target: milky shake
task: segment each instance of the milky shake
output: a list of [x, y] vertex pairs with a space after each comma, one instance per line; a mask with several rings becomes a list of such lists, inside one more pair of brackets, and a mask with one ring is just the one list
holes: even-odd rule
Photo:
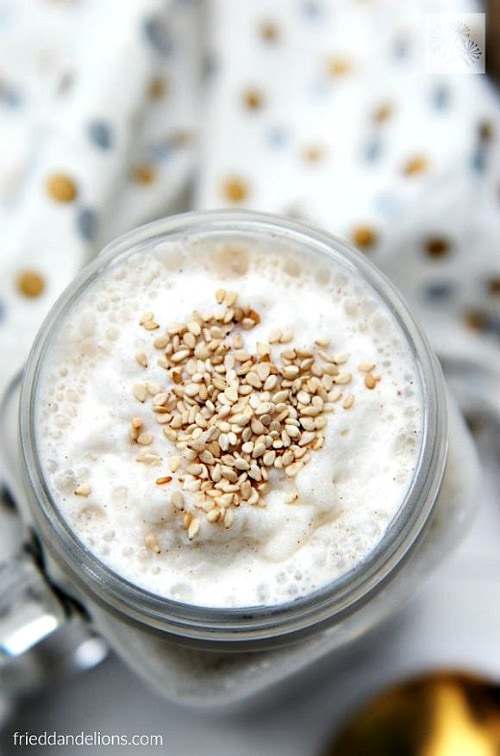
[[44, 478], [57, 508], [86, 548], [119, 576], [157, 596], [196, 606], [223, 608], [278, 605], [322, 590], [366, 560], [380, 542], [401, 506], [417, 466], [422, 440], [422, 397], [416, 361], [398, 322], [376, 291], [349, 265], [317, 255], [284, 239], [200, 239], [194, 234], [181, 240], [158, 242], [120, 256], [79, 294], [45, 353], [37, 392], [36, 441]]

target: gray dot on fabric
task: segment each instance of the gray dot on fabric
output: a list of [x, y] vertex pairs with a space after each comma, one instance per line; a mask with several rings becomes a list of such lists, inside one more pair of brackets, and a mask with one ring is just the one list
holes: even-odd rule
[[97, 234], [98, 224], [98, 219], [96, 211], [91, 208], [84, 208], [79, 211], [77, 218], [77, 222], [78, 230], [82, 238], [90, 242], [95, 240]]
[[93, 120], [88, 127], [88, 133], [90, 141], [99, 148], [103, 150], [109, 150], [113, 145], [113, 136], [111, 127], [105, 120]]
[[170, 55], [174, 47], [171, 33], [164, 19], [160, 16], [150, 16], [143, 21], [143, 28], [146, 38], [153, 48], [164, 57]]
[[439, 302], [452, 298], [455, 293], [455, 286], [449, 281], [436, 281], [427, 284], [424, 289], [424, 296], [428, 301]]

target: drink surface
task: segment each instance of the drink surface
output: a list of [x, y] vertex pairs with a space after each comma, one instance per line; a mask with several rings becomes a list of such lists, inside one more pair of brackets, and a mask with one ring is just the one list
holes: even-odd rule
[[276, 241], [198, 241], [193, 238], [180, 242], [165, 242], [119, 259], [83, 292], [65, 315], [45, 357], [37, 395], [37, 446], [47, 484], [57, 507], [87, 548], [121, 577], [155, 594], [198, 606], [233, 607], [280, 604], [323, 588], [358, 565], [379, 543], [403, 501], [418, 461], [422, 432], [421, 398], [416, 364], [399, 325], [378, 295], [346, 264]]

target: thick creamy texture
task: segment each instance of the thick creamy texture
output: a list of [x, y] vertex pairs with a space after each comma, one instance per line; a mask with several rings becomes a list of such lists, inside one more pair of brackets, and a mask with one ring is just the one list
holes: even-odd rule
[[[46, 356], [37, 396], [37, 443], [44, 473], [57, 506], [87, 548], [120, 576], [155, 594], [199, 606], [226, 607], [279, 604], [323, 588], [353, 568], [378, 544], [402, 502], [416, 466], [421, 442], [421, 399], [416, 367], [403, 335], [387, 308], [360, 278], [336, 262], [273, 242], [227, 244], [193, 240], [158, 243], [114, 263], [70, 308]], [[190, 540], [180, 512], [171, 504], [172, 491], [183, 491], [186, 510], [198, 517], [197, 495], [182, 489], [183, 466], [172, 473], [168, 460], [183, 455], [165, 435], [152, 410], [152, 396], [141, 402], [134, 395], [134, 386], [150, 383], [168, 393], [173, 384], [168, 371], [157, 362], [162, 353], [152, 343], [173, 323], [190, 321], [194, 310], [204, 313], [216, 310], [215, 293], [220, 287], [238, 293], [238, 303], [252, 307], [261, 317], [256, 327], [241, 331], [245, 349], [252, 354], [274, 329], [291, 329], [292, 342], [272, 346], [273, 358], [293, 346], [318, 350], [314, 340], [328, 338], [327, 352], [348, 357], [338, 368], [353, 374], [349, 385], [338, 385], [342, 395], [329, 404], [322, 448], [308, 452], [309, 460], [293, 478], [271, 467], [270, 488], [257, 507], [241, 501], [228, 528], [199, 512], [200, 531]], [[142, 420], [141, 430], [154, 436], [152, 443], [143, 447], [130, 440], [131, 418]], [[160, 329], [149, 330], [139, 323], [144, 312], [151, 312]], [[366, 371], [359, 366], [372, 363], [375, 388], [365, 386]], [[146, 451], [162, 457], [156, 465], [137, 460]], [[137, 354], [147, 355], [147, 368], [137, 362]], [[156, 482], [167, 475], [173, 479], [162, 486]]]

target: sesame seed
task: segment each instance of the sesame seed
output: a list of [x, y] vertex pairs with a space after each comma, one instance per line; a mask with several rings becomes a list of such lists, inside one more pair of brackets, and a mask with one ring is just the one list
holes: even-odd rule
[[261, 402], [255, 411], [255, 415], [261, 416], [261, 422], [265, 423], [262, 416], [266, 415], [271, 412], [275, 410], [275, 405], [271, 402]]
[[358, 365], [358, 369], [362, 372], [370, 372], [376, 367], [375, 363], [369, 362], [362, 362]]
[[292, 342], [293, 336], [293, 331], [290, 329], [284, 329], [281, 334], [279, 341], [279, 342], [283, 344]]
[[344, 400], [342, 405], [344, 409], [349, 409], [353, 406], [354, 402], [354, 396], [353, 394], [349, 394]]
[[285, 429], [287, 434], [290, 439], [296, 439], [300, 437], [300, 430], [296, 427], [292, 425], [286, 424]]
[[153, 403], [154, 407], [160, 407], [164, 406], [167, 402], [169, 398], [168, 394], [165, 392], [160, 392], [153, 395]]
[[262, 380], [261, 380], [256, 372], [250, 371], [246, 376], [246, 382], [251, 386], [255, 388], [260, 389], [262, 386]]
[[193, 540], [199, 533], [201, 525], [199, 518], [194, 517], [189, 524], [188, 529], [188, 539]]
[[157, 485], [162, 485], [170, 483], [172, 481], [172, 477], [170, 476], [162, 476], [158, 478], [155, 481]]
[[276, 451], [272, 450], [268, 451], [267, 450], [263, 456], [263, 463], [268, 467], [272, 466], [273, 465], [276, 458]]
[[376, 380], [375, 378], [371, 372], [367, 372], [365, 376], [364, 383], [367, 389], [374, 389], [376, 385]]
[[186, 360], [189, 356], [190, 355], [190, 351], [186, 349], [181, 349], [170, 357], [171, 362], [175, 364], [177, 364], [181, 362]]
[[133, 388], [133, 396], [139, 401], [143, 403], [146, 399], [147, 395], [147, 390], [145, 384], [136, 384]]
[[285, 472], [287, 476], [291, 477], [295, 476], [299, 472], [302, 467], [302, 463], [300, 462], [293, 462], [293, 463], [285, 467]]
[[313, 441], [315, 440], [316, 436], [315, 432], [311, 431], [305, 431], [300, 437], [300, 439], [298, 443], [300, 447], [305, 446], [309, 444]]
[[155, 533], [151, 532], [146, 535], [144, 541], [146, 547], [152, 551], [157, 554], [161, 554], [161, 548]]
[[250, 477], [255, 480], [260, 481], [262, 476], [261, 471], [259, 466], [255, 464], [252, 464], [248, 472], [249, 477]]
[[75, 489], [74, 492], [75, 495], [80, 496], [86, 497], [90, 495], [91, 491], [91, 486], [87, 483], [86, 483], [78, 485]]
[[336, 384], [340, 384], [342, 385], [350, 383], [352, 379], [352, 374], [347, 372], [344, 372], [334, 377], [334, 381]]
[[233, 524], [234, 518], [234, 511], [231, 509], [226, 509], [223, 520], [224, 526], [225, 528], [229, 528]]
[[330, 339], [327, 337], [320, 337], [316, 339], [315, 340], [315, 344], [320, 347], [326, 348], [330, 346]]
[[147, 368], [148, 366], [148, 359], [145, 353], [143, 352], [137, 352], [135, 356], [136, 360], [142, 367]]
[[169, 342], [169, 338], [167, 335], [163, 335], [156, 338], [153, 342], [154, 347], [158, 349], [164, 349], [167, 345]]
[[257, 442], [254, 446], [254, 448], [252, 452], [252, 458], [256, 458], [262, 456], [266, 451], [266, 445], [262, 442]]
[[271, 350], [269, 344], [268, 344], [264, 342], [257, 342], [256, 347], [257, 347], [257, 351], [260, 357], [266, 359], [264, 358], [269, 358], [271, 354]]
[[152, 450], [148, 450], [140, 453], [136, 458], [138, 462], [150, 465], [155, 465], [160, 464], [162, 459], [160, 455]]
[[184, 508], [185, 503], [184, 502], [184, 498], [183, 494], [179, 491], [176, 491], [172, 493], [171, 500], [172, 505], [178, 510], [182, 511]]
[[229, 440], [226, 434], [222, 433], [219, 437], [218, 442], [220, 447], [223, 451], [227, 451], [229, 448]]
[[219, 521], [221, 517], [221, 510], [216, 507], [214, 507], [208, 511], [207, 516], [207, 520], [212, 523], [215, 523]]
[[295, 365], [288, 365], [283, 368], [283, 377], [289, 380], [296, 378], [299, 374], [299, 367]]

